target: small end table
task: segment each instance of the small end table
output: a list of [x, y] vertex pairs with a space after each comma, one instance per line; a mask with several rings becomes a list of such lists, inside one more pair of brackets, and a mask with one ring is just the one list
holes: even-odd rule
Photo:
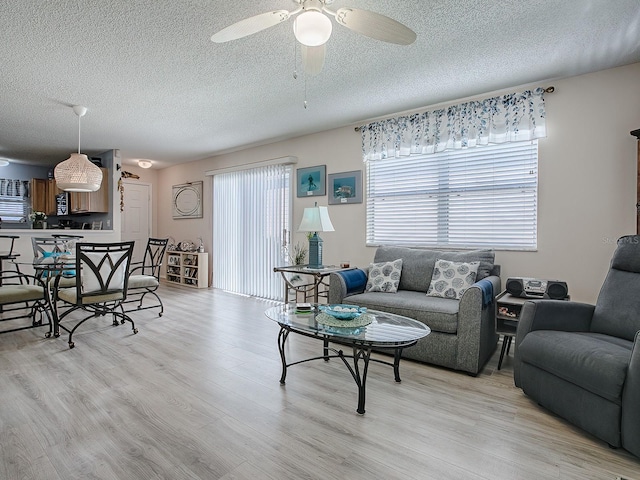
[[[304, 295], [305, 303], [309, 298], [313, 297], [313, 303], [318, 303], [318, 299], [322, 295], [326, 296], [326, 289], [329, 285], [324, 280], [332, 273], [352, 269], [356, 267], [345, 268], [334, 266], [326, 266], [320, 269], [314, 268], [310, 268], [309, 265], [294, 265], [290, 266], [274, 267], [274, 272], [280, 272], [285, 283], [285, 303], [288, 303], [290, 290]], [[292, 283], [292, 279], [286, 276], [287, 273], [301, 275], [307, 275], [313, 278], [311, 281], [302, 283]], [[320, 284], [326, 287], [324, 292], [319, 292]]]
[[497, 308], [495, 329], [497, 334], [502, 335], [502, 346], [497, 369], [500, 370], [505, 354], [508, 356], [512, 342], [517, 330], [517, 326], [522, 308], [528, 299], [514, 296], [503, 290], [496, 299]]

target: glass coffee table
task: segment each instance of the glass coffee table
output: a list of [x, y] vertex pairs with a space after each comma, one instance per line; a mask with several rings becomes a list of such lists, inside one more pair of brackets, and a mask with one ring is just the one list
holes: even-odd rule
[[[285, 384], [288, 367], [309, 361], [322, 359], [328, 362], [330, 358], [340, 358], [348, 369], [356, 383], [358, 390], [358, 406], [356, 411], [360, 414], [365, 414], [365, 404], [366, 382], [368, 367], [370, 361], [386, 364], [393, 367], [396, 382], [400, 382], [399, 365], [403, 349], [415, 345], [419, 339], [430, 334], [430, 329], [422, 323], [410, 318], [389, 313], [371, 310], [352, 320], [338, 320], [319, 310], [318, 305], [314, 304], [310, 312], [300, 313], [295, 304], [283, 304], [265, 310], [265, 316], [279, 324], [278, 346], [282, 364], [281, 384]], [[287, 363], [285, 352], [285, 345], [288, 337], [291, 332], [323, 341], [323, 355], [298, 361]], [[393, 363], [371, 357], [372, 350], [390, 350], [393, 354]], [[346, 354], [340, 349], [330, 347], [330, 343], [344, 346], [352, 349], [352, 354]], [[362, 369], [359, 367], [362, 359]]]

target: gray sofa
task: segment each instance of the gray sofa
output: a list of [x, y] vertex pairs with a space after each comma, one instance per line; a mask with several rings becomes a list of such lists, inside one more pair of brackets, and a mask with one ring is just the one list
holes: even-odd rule
[[[393, 261], [402, 258], [403, 262], [399, 286], [397, 293], [365, 292], [365, 284], [354, 289], [352, 285], [348, 285], [343, 276], [335, 273], [331, 274], [328, 300], [330, 304], [348, 303], [406, 316], [422, 322], [431, 327], [432, 333], [419, 341], [417, 345], [403, 351], [403, 357], [462, 371], [476, 376], [496, 348], [498, 337], [495, 332], [495, 297], [500, 291], [500, 265], [494, 265], [494, 252], [490, 250], [464, 251], [456, 252], [419, 249], [400, 247], [379, 247], [375, 252], [374, 263]], [[464, 262], [480, 261], [477, 280], [486, 279], [483, 286], [477, 283], [465, 291], [460, 300], [426, 296], [437, 259]], [[487, 298], [486, 291], [487, 283], [492, 291]]]
[[584, 430], [603, 440], [613, 447], [622, 447], [640, 458], [640, 236], [634, 235], [620, 238], [610, 268], [595, 305], [554, 300], [526, 302], [522, 310], [516, 334], [514, 373], [515, 384], [536, 402]]

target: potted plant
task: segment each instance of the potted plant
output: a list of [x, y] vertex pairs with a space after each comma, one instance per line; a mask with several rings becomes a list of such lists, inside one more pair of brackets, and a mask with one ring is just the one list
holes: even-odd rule
[[33, 229], [46, 229], [47, 223], [46, 221], [48, 217], [44, 212], [37, 211], [33, 212], [29, 215], [29, 219], [32, 223]]
[[293, 246], [293, 250], [289, 255], [291, 262], [295, 265], [304, 265], [306, 258], [308, 252], [306, 247], [297, 243]]

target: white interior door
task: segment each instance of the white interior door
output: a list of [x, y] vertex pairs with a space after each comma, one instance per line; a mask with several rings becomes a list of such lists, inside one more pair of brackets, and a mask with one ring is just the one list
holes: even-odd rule
[[123, 241], [135, 241], [132, 262], [142, 261], [147, 242], [151, 232], [151, 185], [137, 182], [123, 182], [124, 190], [124, 209], [122, 213], [121, 237]]

